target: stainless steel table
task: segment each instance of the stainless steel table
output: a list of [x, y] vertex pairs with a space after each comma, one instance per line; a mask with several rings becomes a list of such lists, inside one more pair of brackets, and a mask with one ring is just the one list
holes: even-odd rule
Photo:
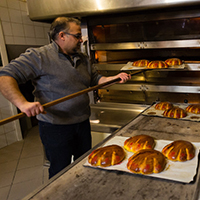
[[[191, 183], [183, 183], [135, 174], [117, 171], [110, 171], [92, 168], [83, 166], [91, 150], [61, 172], [46, 184], [26, 197], [25, 199], [35, 199], [64, 200], [68, 199], [73, 200], [125, 200], [123, 199], [150, 200], [194, 200], [198, 199], [200, 187], [199, 175], [199, 165], [198, 165], [197, 173], [194, 179]], [[192, 142], [200, 142], [200, 134], [199, 123], [195, 122], [180, 120], [156, 117], [145, 116], [141, 114], [139, 116], [120, 129], [112, 135], [105, 139], [102, 143], [98, 144], [98, 147], [113, 137], [118, 135], [125, 136], [131, 136], [141, 134], [149, 134], [157, 139], [174, 140], [181, 139], [188, 140]]]

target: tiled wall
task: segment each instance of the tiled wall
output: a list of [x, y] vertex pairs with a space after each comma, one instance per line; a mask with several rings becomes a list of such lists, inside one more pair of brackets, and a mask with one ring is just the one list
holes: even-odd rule
[[45, 23], [35, 22], [31, 21], [28, 16], [27, 13], [27, 3], [23, 0], [0, 0], [0, 16], [2, 23], [5, 41], [6, 44], [11, 44], [32, 45], [42, 45], [48, 43], [47, 33], [49, 29], [50, 25]]
[[[49, 29], [50, 25], [45, 23], [35, 22], [30, 20], [27, 14], [27, 5], [26, 0], [0, 0], [0, 17], [2, 24], [3, 31], [5, 43], [7, 45], [43, 45], [48, 43], [47, 33]], [[11, 122], [10, 123], [0, 126], [0, 148], [4, 147], [16, 141], [21, 139], [17, 133], [16, 123]], [[10, 103], [0, 94], [0, 120], [11, 116], [14, 114], [13, 109]]]

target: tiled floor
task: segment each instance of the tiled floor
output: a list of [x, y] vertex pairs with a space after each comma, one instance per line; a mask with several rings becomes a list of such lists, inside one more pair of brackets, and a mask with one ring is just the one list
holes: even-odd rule
[[44, 158], [43, 147], [39, 135], [38, 126], [34, 126], [29, 132], [26, 136], [23, 141], [19, 141], [1, 149], [0, 150], [0, 200], [20, 200], [41, 185], [45, 183], [48, 179], [48, 167], [44, 167]]

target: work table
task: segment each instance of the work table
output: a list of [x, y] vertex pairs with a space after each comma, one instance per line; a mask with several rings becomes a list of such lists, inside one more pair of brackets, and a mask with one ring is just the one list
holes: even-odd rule
[[134, 119], [125, 126], [121, 128], [100, 143], [50, 180], [46, 185], [42, 186], [25, 198], [26, 199], [43, 199], [62, 200], [66, 199], [75, 200], [77, 199], [86, 200], [90, 199], [95, 200], [115, 200], [132, 199], [143, 200], [147, 199], [166, 200], [170, 199], [175, 200], [177, 199], [182, 200], [195, 200], [199, 199], [200, 181], [199, 176], [199, 164], [197, 167], [197, 173], [194, 179], [191, 183], [184, 183], [147, 176], [119, 171], [111, 171], [83, 166], [92, 150], [99, 147], [112, 138], [116, 136], [125, 136], [127, 137], [142, 134], [146, 134], [158, 139], [171, 140], [184, 139], [193, 142], [200, 142], [200, 135], [199, 122], [181, 120], [158, 117], [145, 116], [141, 114], [136, 118]]

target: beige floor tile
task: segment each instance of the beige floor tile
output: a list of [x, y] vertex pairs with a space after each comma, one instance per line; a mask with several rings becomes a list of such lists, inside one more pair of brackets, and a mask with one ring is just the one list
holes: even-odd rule
[[12, 152], [16, 152], [17, 151], [18, 152], [22, 150], [24, 143], [23, 139], [22, 141], [16, 142], [12, 144], [0, 149], [0, 155], [3, 154], [4, 154]]
[[10, 186], [12, 183], [14, 175], [14, 172], [11, 172], [7, 173], [1, 174], [0, 179], [0, 188], [7, 186]]
[[43, 167], [44, 161], [44, 153], [43, 146], [40, 139], [38, 127], [33, 127], [22, 141], [16, 142], [10, 145], [0, 149], [0, 200], [21, 200], [25, 196], [32, 192], [37, 188], [48, 181], [48, 167]]
[[16, 169], [18, 162], [18, 160], [13, 160], [15, 161], [11, 161], [3, 163], [0, 164], [0, 176], [3, 174], [10, 172], [14, 172]]
[[32, 148], [42, 148], [43, 147], [42, 143], [38, 140], [39, 141], [35, 140], [32, 140], [34, 141], [29, 141], [24, 143], [23, 150], [29, 148], [27, 149]]
[[45, 155], [44, 154], [42, 146], [41, 148], [29, 148], [23, 149], [21, 156], [21, 160], [23, 158], [28, 158], [41, 155]]
[[20, 156], [21, 152], [17, 151], [13, 152], [11, 152], [4, 154], [0, 154], [0, 164], [3, 163], [10, 162], [11, 161], [18, 160]]
[[37, 166], [42, 166], [43, 164], [44, 156], [42, 155], [38, 155], [40, 156], [35, 156], [33, 157], [20, 159], [17, 169], [18, 170], [32, 167]]
[[32, 140], [36, 140], [40, 141], [40, 137], [39, 132], [33, 132], [31, 133], [29, 132], [25, 139], [26, 142]]
[[40, 186], [42, 185], [42, 178], [38, 178], [40, 179], [34, 179], [27, 181], [15, 184], [12, 185], [11, 190], [9, 194], [9, 196], [7, 200], [20, 200], [32, 192]]
[[27, 136], [29, 137], [37, 135], [39, 135], [39, 127], [37, 126], [33, 126], [35, 127], [31, 128], [31, 131], [30, 129]]
[[0, 199], [3, 200], [7, 200], [8, 195], [9, 193], [10, 187], [8, 186], [6, 187], [0, 188]]
[[15, 175], [13, 183], [15, 184], [18, 183], [31, 180], [33, 179], [42, 178], [43, 176], [43, 166], [36, 166], [34, 167], [28, 168], [20, 170], [17, 171]]

